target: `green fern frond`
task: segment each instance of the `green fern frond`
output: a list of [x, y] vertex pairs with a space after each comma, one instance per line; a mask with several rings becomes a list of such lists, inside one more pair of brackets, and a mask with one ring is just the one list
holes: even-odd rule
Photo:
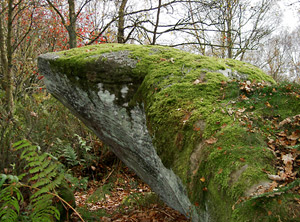
[[[36, 158], [37, 156], [37, 155], [36, 151], [32, 151], [30, 150], [26, 150], [26, 152], [24, 152], [21, 154], [21, 159], [24, 158], [28, 161], [30, 161]], [[27, 151], [28, 151], [30, 152], [27, 153]]]
[[[36, 206], [36, 203], [40, 201], [41, 199], [44, 203], [41, 204], [48, 203], [46, 202], [52, 201], [53, 196], [51, 194], [47, 194], [43, 196], [41, 195], [35, 198], [32, 198], [31, 196], [32, 201], [31, 203], [33, 208], [37, 207]], [[49, 201], [48, 200], [49, 197]]]
[[50, 183], [51, 183], [51, 180], [49, 178], [45, 177], [43, 178], [42, 178], [35, 183], [33, 184], [32, 185], [33, 188], [39, 188], [45, 186]]
[[50, 168], [51, 167], [46, 168], [45, 171], [43, 171], [29, 179], [29, 181], [34, 181], [39, 179], [42, 178], [46, 177], [50, 179], [55, 177], [57, 174], [57, 168], [54, 164], [54, 166]]
[[66, 159], [69, 165], [74, 166], [78, 164], [79, 164], [77, 153], [75, 151], [71, 146], [66, 146], [65, 150], [64, 151], [64, 156]]
[[13, 144], [13, 147], [16, 149], [14, 150], [19, 150], [25, 147], [31, 146], [31, 144], [26, 140], [21, 140]]
[[13, 175], [0, 174], [0, 180], [1, 178], [0, 183], [0, 188], [4, 183], [6, 181], [10, 183], [10, 184], [12, 183], [16, 183], [20, 180], [19, 179], [17, 176]]
[[51, 161], [47, 159], [45, 160], [44, 160], [40, 158], [41, 162], [40, 162], [41, 164], [29, 170], [29, 173], [34, 174], [40, 172], [41, 172], [45, 169], [48, 169], [46, 168], [51, 162]]
[[57, 219], [60, 217], [59, 212], [53, 205], [52, 207], [52, 202], [53, 196], [49, 194], [44, 194], [46, 195], [41, 195], [36, 198], [33, 198], [32, 203], [33, 212], [31, 215], [32, 222], [33, 221], [52, 221], [54, 217]]
[[[61, 174], [56, 178], [55, 179], [55, 180], [51, 181], [51, 183], [49, 182], [47, 183], [48, 180], [45, 179], [43, 182], [44, 182], [43, 187], [32, 195], [32, 197], [34, 197], [42, 194], [45, 193], [50, 192], [48, 191], [53, 190], [60, 185], [64, 177], [64, 176], [65, 175]], [[39, 181], [37, 184], [40, 184]], [[35, 184], [34, 184], [35, 187], [37, 185]]]
[[23, 201], [23, 197], [22, 194], [18, 188], [16, 183], [12, 183], [7, 187], [3, 189], [1, 189], [0, 194], [0, 221], [7, 222], [13, 222], [17, 220], [20, 210], [19, 202]]
[[48, 154], [46, 153], [41, 154], [43, 155], [37, 156], [33, 156], [32, 158], [28, 159], [29, 163], [26, 165], [31, 167], [38, 166], [41, 164], [41, 161], [48, 160]]
[[33, 146], [27, 141], [23, 140], [13, 145], [16, 150], [22, 150], [21, 158], [27, 161], [26, 167], [29, 168], [27, 175], [30, 177], [27, 181], [31, 183], [31, 187], [34, 188], [34, 193], [30, 197], [30, 204], [32, 211], [30, 216], [33, 222], [38, 221], [51, 221], [55, 218], [59, 219], [59, 212], [56, 207], [53, 206], [53, 195], [50, 194], [56, 191], [55, 190], [61, 183], [64, 177], [64, 174], [58, 174], [58, 164], [52, 161], [47, 153], [40, 154], [37, 146]]
[[32, 185], [33, 186], [31, 187], [40, 188], [39, 190], [35, 192], [32, 196], [33, 200], [40, 195], [53, 191], [54, 189], [60, 185], [64, 177], [64, 175], [62, 174], [60, 174], [52, 181], [47, 178], [44, 178], [38, 182]]

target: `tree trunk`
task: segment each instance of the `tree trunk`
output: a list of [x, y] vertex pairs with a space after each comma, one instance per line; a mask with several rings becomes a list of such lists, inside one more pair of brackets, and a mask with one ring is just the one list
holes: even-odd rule
[[122, 2], [119, 9], [119, 15], [118, 26], [118, 30], [117, 39], [118, 43], [124, 43], [125, 38], [124, 35], [125, 35], [124, 33], [125, 17], [124, 19], [125, 13], [125, 8], [128, 1], [129, 0], [122, 0]]
[[227, 56], [228, 58], [232, 58], [233, 54], [232, 53], [233, 44], [232, 39], [232, 17], [233, 19], [232, 10], [232, 0], [227, 0], [226, 18], [226, 23], [227, 27], [226, 34], [226, 40], [227, 46], [226, 44], [227, 50]]
[[0, 15], [0, 47], [1, 69], [3, 76], [3, 80], [1, 80], [1, 84], [2, 88], [6, 90], [6, 82], [5, 84], [6, 75], [8, 67], [7, 56], [6, 58], [7, 52], [6, 54], [5, 40], [4, 36], [3, 21], [3, 17], [4, 16]]
[[7, 33], [6, 38], [5, 40], [4, 24], [4, 20], [2, 15], [0, 15], [0, 45], [1, 57], [2, 69], [4, 77], [4, 86], [6, 94], [6, 100], [7, 110], [9, 118], [13, 117], [14, 106], [13, 91], [13, 84], [12, 63], [12, 46], [11, 42], [12, 38], [12, 32], [13, 10], [13, 0], [9, 0], [8, 3], [8, 10], [7, 29]]
[[153, 39], [151, 44], [154, 45], [155, 45], [157, 37], [157, 31], [159, 23], [160, 14], [161, 8], [161, 0], [159, 0], [158, 5], [157, 14], [156, 23], [154, 29]]
[[76, 25], [76, 21], [77, 19], [75, 9], [75, 0], [68, 0], [69, 8], [69, 18], [70, 24], [67, 26], [66, 27], [69, 34], [69, 44], [70, 48], [76, 48], [77, 46], [77, 42]]

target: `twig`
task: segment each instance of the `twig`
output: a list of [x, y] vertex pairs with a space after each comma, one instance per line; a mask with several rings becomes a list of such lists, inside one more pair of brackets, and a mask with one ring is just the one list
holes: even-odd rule
[[[85, 221], [81, 216], [68, 202], [63, 199], [57, 194], [50, 192], [46, 192], [46, 193], [56, 197], [70, 208], [74, 211], [76, 215], [80, 218], [82, 222], [86, 222]], [[31, 189], [40, 190], [39, 188], [35, 188], [31, 186], [21, 183], [19, 183], [21, 186], [26, 187]]]
[[112, 174], [114, 172], [114, 168], [104, 180], [103, 182], [102, 180], [102, 184], [106, 184], [105, 183]]
[[167, 213], [163, 210], [160, 210], [160, 212], [164, 213], [164, 214], [173, 219], [176, 219], [174, 217]]

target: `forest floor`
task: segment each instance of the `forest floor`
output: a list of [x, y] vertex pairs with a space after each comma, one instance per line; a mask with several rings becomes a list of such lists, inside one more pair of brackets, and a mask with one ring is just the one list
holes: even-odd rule
[[111, 173], [101, 181], [89, 181], [88, 188], [86, 191], [77, 191], [75, 194], [77, 209], [82, 218], [81, 220], [74, 212], [71, 218], [73, 222], [85, 221], [106, 222], [116, 221], [121, 222], [164, 222], [171, 221], [182, 222], [189, 221], [185, 216], [165, 205], [158, 197], [155, 193], [151, 191], [150, 187], [144, 183], [131, 171], [125, 167], [122, 171], [116, 170], [116, 172], [112, 169]]

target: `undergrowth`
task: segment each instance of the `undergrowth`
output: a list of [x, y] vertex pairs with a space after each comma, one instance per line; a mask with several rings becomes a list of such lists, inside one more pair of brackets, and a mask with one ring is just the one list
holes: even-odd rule
[[[22, 150], [20, 159], [26, 162], [25, 172], [19, 176], [12, 175], [0, 174], [0, 220], [4, 222], [25, 221], [31, 221], [36, 222], [43, 221], [47, 222], [50, 221], [59, 220], [60, 216], [60, 212], [58, 210], [53, 204], [53, 198], [58, 197], [56, 189], [62, 182], [64, 178], [64, 174], [59, 174], [58, 169], [58, 164], [52, 161], [52, 160], [47, 153], [41, 153], [38, 148], [38, 146], [31, 145], [28, 141], [23, 140], [13, 144], [14, 151]], [[29, 188], [31, 191], [29, 199], [29, 204], [24, 208], [24, 197]], [[20, 211], [21, 207], [26, 213], [21, 214]]]

